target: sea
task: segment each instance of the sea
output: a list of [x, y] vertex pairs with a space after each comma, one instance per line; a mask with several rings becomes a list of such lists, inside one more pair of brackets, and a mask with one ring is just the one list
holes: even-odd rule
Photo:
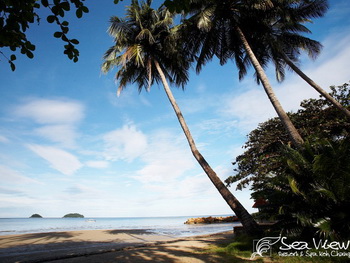
[[113, 230], [117, 229], [121, 230], [128, 229], [128, 230], [133, 229], [144, 230], [147, 232], [151, 233], [176, 237], [183, 237], [201, 235], [211, 234], [233, 230], [233, 227], [240, 224], [240, 222], [212, 224], [200, 224], [188, 225], [183, 223], [188, 219], [197, 216], [179, 216], [177, 217], [126, 217], [104, 218], [100, 217], [92, 218], [0, 218], [0, 236], [7, 235], [34, 233], [56, 232], [88, 230]]

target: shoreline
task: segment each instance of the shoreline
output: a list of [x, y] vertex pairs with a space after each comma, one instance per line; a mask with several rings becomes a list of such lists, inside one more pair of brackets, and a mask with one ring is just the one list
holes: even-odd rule
[[[46, 262], [53, 261], [58, 262], [63, 259], [65, 263], [69, 258], [75, 262], [90, 262], [86, 258], [103, 257], [111, 253], [124, 254], [131, 250], [165, 246], [178, 243], [194, 242], [198, 245], [203, 243], [212, 242], [207, 240], [224, 240], [233, 237], [233, 231], [223, 232], [214, 234], [185, 237], [178, 237], [166, 235], [162, 235], [150, 232], [150, 229], [117, 229], [113, 230], [86, 230], [76, 231], [54, 232], [38, 233], [0, 236], [0, 261], [4, 263], [9, 262]], [[84, 259], [79, 261], [79, 257]], [[148, 262], [146, 261], [136, 261], [139, 262]]]

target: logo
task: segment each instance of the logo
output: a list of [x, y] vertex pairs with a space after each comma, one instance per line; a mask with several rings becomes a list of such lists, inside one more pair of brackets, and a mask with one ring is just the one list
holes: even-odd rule
[[281, 238], [281, 236], [278, 237], [265, 237], [259, 240], [254, 240], [254, 247], [253, 252], [250, 259], [253, 260], [258, 255], [261, 257], [263, 257], [263, 253], [271, 252], [270, 253], [270, 257], [272, 253], [272, 246], [278, 242]]
[[256, 256], [264, 257], [268, 252], [270, 257], [272, 254], [272, 246], [279, 243], [277, 254], [282, 257], [290, 257], [294, 256], [303, 257], [346, 257], [350, 259], [350, 239], [346, 242], [342, 242], [325, 240], [321, 239], [317, 240], [313, 237], [312, 242], [296, 241], [288, 242], [287, 237], [280, 237], [265, 237], [261, 239], [257, 240], [253, 240], [253, 252], [250, 259], [253, 260]]

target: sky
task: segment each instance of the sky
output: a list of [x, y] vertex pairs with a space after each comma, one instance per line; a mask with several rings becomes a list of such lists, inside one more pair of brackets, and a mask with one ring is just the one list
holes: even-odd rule
[[[77, 212], [89, 217], [126, 217], [211, 215], [232, 214], [231, 210], [211, 183], [193, 157], [174, 113], [161, 86], [154, 85], [149, 93], [143, 91], [139, 94], [135, 85], [128, 85], [120, 97], [116, 96], [117, 84], [114, 78], [115, 70], [104, 76], [100, 70], [103, 54], [113, 43], [113, 39], [106, 33], [111, 15], [124, 17], [126, 0], [115, 6], [112, 0], [91, 1], [87, 0], [86, 4], [91, 11], [80, 20], [71, 15], [66, 17], [70, 24], [70, 37], [79, 39], [80, 58], [78, 63], [73, 63], [63, 53], [63, 42], [53, 37], [56, 26], [45, 21], [46, 10], [39, 11], [43, 18], [39, 26], [34, 24], [26, 36], [36, 45], [34, 60], [17, 54], [16, 71], [12, 72], [7, 62], [2, 59], [0, 65], [0, 217], [28, 217], [36, 212], [45, 217], [61, 217], [68, 213]], [[215, 59], [204, 67], [199, 76], [191, 69], [190, 79], [184, 91], [173, 87], [172, 89], [200, 151], [222, 180], [233, 174], [232, 162], [241, 153], [249, 132], [268, 119], [277, 116], [262, 88], [255, 83], [252, 70], [240, 83], [235, 65], [231, 62], [221, 67]], [[310, 37], [321, 42], [324, 47], [320, 56], [314, 61], [302, 56], [300, 68], [327, 91], [330, 85], [340, 85], [350, 80], [350, 4], [348, 0], [330, 0], [330, 9], [324, 17], [307, 26], [314, 32]], [[318, 94], [295, 74], [289, 71], [283, 84], [275, 81], [273, 68], [269, 67], [267, 71], [271, 83], [285, 111], [297, 111], [301, 101], [312, 97], [317, 98]], [[234, 186], [229, 188], [249, 212], [255, 212], [249, 189], [236, 192]]]

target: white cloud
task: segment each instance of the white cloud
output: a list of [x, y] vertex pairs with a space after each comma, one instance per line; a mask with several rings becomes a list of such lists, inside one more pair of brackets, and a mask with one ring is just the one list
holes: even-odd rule
[[76, 145], [75, 141], [78, 136], [75, 126], [64, 124], [62, 125], [49, 125], [43, 126], [34, 130], [34, 132], [38, 135], [48, 139], [53, 142], [61, 144], [64, 147], [72, 148]]
[[106, 168], [108, 168], [109, 164], [109, 162], [105, 161], [88, 161], [84, 164], [87, 166], [93, 168], [101, 169]]
[[95, 198], [101, 194], [99, 191], [94, 188], [79, 184], [76, 184], [66, 189], [64, 192], [67, 193], [74, 195], [83, 195], [86, 197]]
[[3, 183], [9, 183], [14, 184], [14, 183], [18, 184], [29, 183], [39, 183], [39, 182], [28, 177], [22, 175], [19, 171], [13, 170], [13, 169], [6, 166], [0, 165], [0, 181]]
[[253, 128], [255, 128], [258, 123], [266, 120], [269, 118], [276, 116], [276, 114], [266, 95], [262, 89], [253, 88], [239, 95], [234, 94], [227, 97], [223, 104], [224, 105], [222, 111], [224, 114], [232, 117], [237, 120], [237, 127], [245, 131], [249, 131]]
[[104, 155], [106, 159], [111, 161], [122, 160], [129, 162], [133, 161], [136, 158], [143, 154], [146, 149], [147, 145], [147, 137], [133, 125], [124, 125], [121, 129], [117, 129], [108, 133], [103, 136], [103, 138], [105, 145], [105, 150]]
[[7, 143], [11, 141], [6, 137], [2, 135], [0, 135], [0, 142], [3, 143]]
[[[182, 176], [187, 171], [194, 167], [193, 157], [190, 153], [189, 147], [185, 144], [183, 139], [178, 139], [179, 136], [166, 131], [158, 131], [151, 136], [147, 151], [142, 155], [142, 159], [146, 164], [143, 168], [137, 171], [137, 176], [134, 177], [145, 184], [154, 183], [170, 182]], [[181, 132], [180, 136], [184, 136]]]
[[74, 174], [77, 170], [81, 168], [83, 165], [78, 159], [77, 157], [70, 153], [66, 151], [56, 148], [48, 146], [44, 146], [32, 144], [31, 145], [27, 145], [27, 147], [42, 158], [49, 162], [52, 168], [57, 170], [62, 173], [66, 175], [70, 175]]
[[65, 99], [58, 100], [50, 99], [32, 99], [20, 106], [15, 110], [15, 114], [21, 117], [29, 118], [40, 124], [59, 124], [57, 123], [66, 124], [74, 124], [80, 121], [84, 116], [84, 108], [82, 104], [78, 102], [74, 101], [70, 101]]
[[34, 129], [34, 133], [55, 143], [59, 143], [61, 146], [71, 148], [75, 147], [76, 145], [75, 141], [78, 135], [76, 130], [79, 123], [84, 117], [84, 106], [79, 102], [66, 99], [42, 99], [37, 98], [28, 100], [23, 104], [15, 108], [14, 113], [17, 117], [32, 119], [37, 125], [41, 125], [38, 128]]

